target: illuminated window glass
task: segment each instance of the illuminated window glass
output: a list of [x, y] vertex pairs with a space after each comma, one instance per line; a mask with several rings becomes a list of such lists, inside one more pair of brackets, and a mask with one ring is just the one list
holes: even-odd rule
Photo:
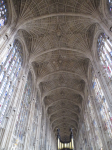
[[112, 45], [107, 36], [103, 33], [101, 35], [100, 33], [100, 37], [99, 35], [97, 46], [98, 46], [98, 52], [101, 63], [101, 64], [103, 67], [104, 72], [105, 72], [109, 79], [110, 78], [112, 77]]
[[7, 20], [8, 13], [7, 12], [7, 8], [6, 1], [4, 0], [0, 0], [0, 29], [6, 24]]
[[21, 104], [19, 114], [18, 112], [18, 116], [15, 128], [15, 134], [14, 132], [16, 139], [19, 139], [19, 143], [20, 147], [22, 146], [21, 143], [22, 142], [24, 141], [24, 137], [27, 131], [28, 117], [29, 119], [30, 107], [31, 94], [32, 86], [32, 76], [30, 72], [28, 75], [28, 76], [24, 91]]
[[22, 62], [22, 47], [19, 41], [16, 40], [13, 45], [9, 50], [0, 67], [1, 68], [0, 73], [0, 125], [2, 125], [7, 112], [9, 103], [10, 103], [11, 98], [13, 94], [14, 88], [14, 86], [16, 82], [21, 68]]
[[112, 137], [112, 115], [111, 115], [109, 107], [106, 100], [104, 96], [104, 94], [101, 87], [99, 82], [96, 76], [94, 76], [93, 79], [93, 86], [95, 93], [97, 103], [100, 109], [100, 113], [102, 118], [103, 123], [103, 127], [105, 131], [107, 131], [108, 134], [111, 139]]
[[89, 97], [88, 107], [88, 111], [90, 115], [91, 121], [93, 127], [94, 135], [96, 137], [94, 137], [98, 147], [99, 147], [99, 149], [103, 147], [100, 135], [98, 125], [97, 124], [96, 117], [94, 112], [95, 112], [90, 98]]
[[112, 14], [112, 0], [108, 0], [109, 9]]

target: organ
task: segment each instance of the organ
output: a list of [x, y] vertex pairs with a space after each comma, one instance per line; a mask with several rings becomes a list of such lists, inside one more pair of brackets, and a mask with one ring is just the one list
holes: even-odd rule
[[70, 141], [69, 142], [65, 142], [61, 140], [60, 135], [59, 131], [60, 132], [59, 128], [58, 130], [57, 128], [57, 132], [58, 146], [58, 150], [74, 150], [74, 146], [73, 133], [72, 129], [70, 129], [71, 132], [70, 137]]

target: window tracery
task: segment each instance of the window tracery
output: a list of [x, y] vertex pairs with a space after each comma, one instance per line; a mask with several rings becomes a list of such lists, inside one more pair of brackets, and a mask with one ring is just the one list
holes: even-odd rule
[[30, 103], [31, 99], [32, 85], [32, 77], [31, 73], [29, 73], [27, 79], [27, 80], [24, 91], [21, 104], [19, 112], [17, 116], [18, 116], [17, 119], [16, 125], [15, 128], [15, 133], [14, 131], [15, 138], [19, 140], [18, 148], [19, 146], [20, 150], [23, 146], [24, 141], [24, 137], [27, 131], [28, 120], [30, 111]]
[[94, 74], [93, 81], [93, 87], [95, 92], [96, 100], [98, 106], [101, 116], [103, 124], [103, 128], [105, 132], [106, 130], [110, 139], [111, 138], [112, 140], [112, 115], [111, 113], [108, 105], [103, 92], [100, 84], [96, 76]]
[[109, 5], [109, 9], [111, 13], [112, 11], [112, 0], [108, 0]]
[[98, 48], [98, 53], [100, 60], [101, 64], [103, 67], [103, 69], [105, 73], [108, 78], [112, 78], [112, 49], [111, 51], [112, 47], [112, 44], [108, 38], [103, 32], [101, 35], [100, 33], [97, 44]]
[[21, 69], [22, 63], [22, 48], [21, 43], [17, 40], [16, 40], [13, 45], [9, 50], [6, 56], [3, 60], [0, 66], [0, 125], [3, 125], [4, 119], [6, 115], [8, 108], [10, 102], [12, 97], [13, 97], [14, 89], [14, 85], [15, 85]]
[[88, 112], [90, 115], [91, 123], [93, 128], [94, 134], [94, 136], [92, 133], [93, 139], [91, 138], [92, 141], [95, 137], [95, 140], [97, 144], [97, 145], [99, 148], [100, 149], [103, 147], [101, 139], [98, 125], [96, 119], [95, 113], [93, 112], [95, 112], [90, 98], [89, 96], [88, 101], [89, 99], [87, 107]]
[[0, 29], [5, 25], [7, 21], [7, 17], [8, 15], [6, 1], [4, 0], [0, 0]]

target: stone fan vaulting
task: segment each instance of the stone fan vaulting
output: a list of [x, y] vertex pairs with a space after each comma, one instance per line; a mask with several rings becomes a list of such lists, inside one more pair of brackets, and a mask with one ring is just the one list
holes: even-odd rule
[[86, 88], [86, 84], [88, 73], [89, 59], [91, 51], [92, 41], [94, 33], [98, 26], [92, 17], [97, 11], [98, 6], [100, 1], [96, 0], [47, 0], [13, 0], [15, 6], [15, 11], [18, 17], [17, 23], [17, 27], [19, 27], [19, 35], [24, 37], [25, 42], [26, 40], [27, 47], [30, 53], [30, 63], [32, 63], [35, 69], [35, 73], [37, 77], [37, 84], [40, 88], [42, 97], [42, 101], [45, 103], [46, 109], [50, 119], [53, 131], [56, 132], [56, 128], [60, 128], [60, 134], [63, 141], [69, 140], [69, 131], [70, 127], [74, 128], [74, 139], [77, 134], [78, 130], [82, 107], [83, 107], [86, 95], [85, 96]]
[[[103, 23], [101, 16], [97, 14], [100, 10], [99, 11], [100, 0], [13, 0], [12, 8], [15, 13], [13, 14], [14, 22], [18, 31], [18, 36], [23, 38], [26, 42], [27, 48], [30, 54], [29, 57], [29, 62], [33, 65], [37, 79], [37, 86], [39, 86], [41, 92], [42, 102], [44, 103], [51, 123], [52, 129], [56, 135], [56, 129], [59, 128], [60, 130], [61, 139], [64, 141], [69, 141], [70, 135], [69, 129], [73, 128], [74, 139], [75, 139], [79, 129], [79, 124], [81, 120], [81, 115], [85, 105], [85, 99], [87, 98], [88, 84], [87, 85], [88, 77], [88, 71], [90, 68], [92, 42], [94, 37], [95, 32], [100, 29], [99, 22], [102, 21], [102, 26], [106, 27], [105, 26], [105, 22]], [[97, 19], [95, 16], [97, 15]]]

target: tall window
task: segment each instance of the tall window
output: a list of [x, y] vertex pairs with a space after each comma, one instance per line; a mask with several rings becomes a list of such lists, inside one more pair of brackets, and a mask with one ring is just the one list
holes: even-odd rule
[[[94, 138], [96, 142], [97, 146], [97, 148], [98, 146], [100, 150], [102, 147], [103, 147], [100, 135], [99, 130], [100, 130], [97, 123], [96, 118], [94, 111], [94, 110], [90, 97], [88, 99], [89, 101], [87, 107], [88, 112], [90, 116], [90, 119], [94, 133]], [[93, 136], [93, 135], [92, 134], [92, 136]], [[92, 140], [93, 140], [93, 139], [92, 138]]]
[[6, 24], [7, 20], [8, 12], [7, 14], [7, 9], [6, 0], [0, 0], [0, 29]]
[[15, 85], [20, 72], [21, 67], [22, 63], [22, 47], [19, 41], [16, 40], [13, 45], [9, 50], [6, 56], [2, 62], [0, 66], [0, 125], [3, 125], [4, 119], [6, 115], [8, 108], [9, 105], [12, 97], [13, 96], [14, 86]]
[[19, 141], [18, 144], [19, 142], [18, 146], [20, 149], [23, 148], [24, 141], [24, 137], [27, 131], [28, 117], [29, 119], [30, 107], [31, 96], [32, 88], [32, 76], [30, 72], [28, 75], [27, 82], [25, 86], [24, 93], [22, 99], [20, 110], [18, 116], [15, 128], [15, 134], [14, 132], [15, 138], [16, 139], [20, 140]]
[[112, 12], [112, 0], [108, 0], [109, 8], [110, 12]]
[[103, 69], [105, 73], [108, 78], [112, 78], [112, 45], [107, 36], [103, 33], [101, 35], [100, 33], [100, 37], [99, 35], [97, 46], [98, 46], [98, 52], [101, 63], [101, 64], [103, 67]]
[[99, 82], [96, 76], [94, 74], [93, 81], [93, 86], [95, 93], [97, 105], [98, 105], [101, 116], [102, 117], [103, 125], [104, 130], [107, 131], [108, 136], [112, 139], [112, 116], [110, 112], [110, 110], [108, 106], [107, 102], [104, 96], [104, 94], [102, 90]]

